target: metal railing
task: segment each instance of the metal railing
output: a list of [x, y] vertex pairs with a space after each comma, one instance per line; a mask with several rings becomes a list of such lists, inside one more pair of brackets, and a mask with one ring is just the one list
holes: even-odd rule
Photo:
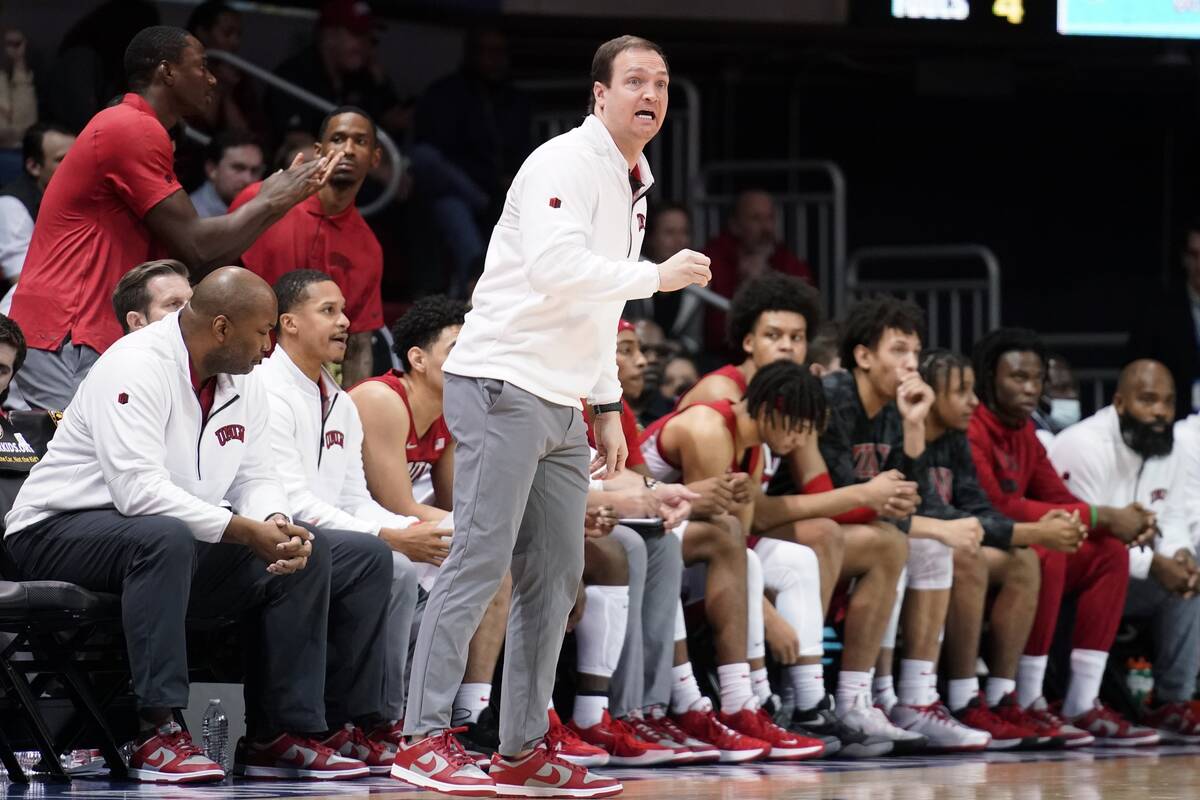
[[775, 199], [779, 237], [787, 247], [814, 267], [818, 285], [823, 291], [826, 307], [836, 310], [842, 308], [840, 275], [846, 251], [846, 183], [840, 167], [831, 160], [743, 160], [710, 163], [696, 172], [690, 199], [695, 241], [702, 243], [718, 233], [733, 209], [738, 193], [747, 188], [763, 188]]
[[[995, 254], [986, 246], [975, 244], [950, 244], [946, 245], [868, 247], [855, 251], [846, 262], [844, 288], [848, 301], [876, 293], [898, 294], [921, 305], [927, 314], [928, 346], [946, 346], [957, 352], [964, 352], [986, 332], [1000, 326], [1000, 266]], [[938, 266], [942, 274], [956, 263], [982, 265], [983, 271], [979, 276], [923, 277], [912, 270], [911, 265]], [[891, 269], [883, 276], [865, 277], [863, 267], [869, 263], [893, 267], [903, 264], [907, 267], [902, 275]], [[964, 327], [969, 327], [970, 339], [964, 336]], [[846, 309], [838, 306], [838, 314]]]
[[[683, 103], [672, 102], [661, 131], [646, 148], [646, 155], [662, 196], [669, 199], [681, 199], [686, 196], [691, 178], [700, 171], [700, 142], [701, 104], [700, 93], [694, 82], [684, 77], [672, 76], [670, 86], [672, 93], [683, 96]], [[585, 116], [587, 85], [579, 80], [567, 79], [532, 79], [514, 82], [517, 88], [530, 95], [541, 108], [533, 114], [531, 138], [536, 145], [578, 126]]]
[[1129, 337], [1128, 333], [1068, 332], [1042, 334], [1041, 339], [1050, 352], [1060, 354], [1071, 362], [1073, 373], [1080, 386], [1080, 398], [1085, 416], [1098, 410], [1108, 404], [1116, 388], [1125, 359]]
[[[272, 72], [232, 53], [217, 49], [210, 49], [205, 52], [210, 59], [227, 62], [262, 82], [322, 111], [328, 112], [337, 107], [334, 103], [279, 77]], [[390, 163], [389, 177], [380, 196], [358, 209], [363, 216], [370, 216], [384, 209], [395, 196], [401, 183], [404, 161], [394, 140], [382, 129], [377, 129], [378, 141], [385, 152]], [[184, 133], [194, 140], [205, 145], [209, 143], [210, 137], [188, 126]]]

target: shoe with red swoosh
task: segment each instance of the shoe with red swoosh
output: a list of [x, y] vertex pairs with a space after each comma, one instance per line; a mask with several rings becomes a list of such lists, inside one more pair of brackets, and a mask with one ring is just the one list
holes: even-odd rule
[[206, 757], [192, 741], [189, 734], [173, 721], [158, 728], [153, 735], [136, 747], [129, 761], [129, 776], [137, 781], [160, 783], [182, 783], [223, 780], [226, 774], [219, 765]]
[[411, 744], [402, 742], [397, 752], [391, 771], [391, 777], [417, 787], [457, 796], [476, 797], [494, 797], [498, 793], [491, 777], [476, 766], [474, 759], [463, 747], [455, 735], [467, 729], [453, 728], [424, 738]]
[[563, 760], [547, 750], [542, 743], [525, 757], [510, 759], [498, 754], [494, 755], [489, 775], [494, 782], [498, 797], [509, 797], [597, 798], [615, 796], [623, 791], [623, 785], [614, 779], [590, 773], [586, 768]]
[[240, 740], [236, 749], [234, 773], [249, 778], [269, 778], [323, 780], [346, 780], [362, 778], [369, 775], [369, 766], [360, 760], [344, 757], [329, 747], [315, 740], [284, 733], [269, 742], [257, 743]]
[[394, 759], [394, 750], [382, 743], [369, 738], [361, 728], [349, 723], [321, 743], [339, 755], [365, 763], [371, 775], [388, 775]]

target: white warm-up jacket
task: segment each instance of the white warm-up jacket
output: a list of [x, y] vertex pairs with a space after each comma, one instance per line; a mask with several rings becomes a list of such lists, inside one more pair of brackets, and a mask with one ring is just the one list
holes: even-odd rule
[[351, 399], [323, 369], [320, 376], [330, 403], [323, 417], [319, 387], [301, 371], [281, 346], [277, 346], [271, 356], [256, 369], [268, 391], [271, 411], [271, 435], [276, 471], [287, 492], [294, 518], [317, 526], [378, 534], [381, 527], [408, 528], [417, 518], [394, 514], [383, 507], [369, 494], [362, 461], [363, 428], [355, 406]]
[[1133, 578], [1144, 579], [1148, 577], [1154, 551], [1169, 558], [1182, 549], [1197, 551], [1188, 523], [1185, 464], [1182, 452], [1187, 444], [1179, 438], [1182, 422], [1175, 425], [1176, 442], [1171, 453], [1167, 456], [1144, 459], [1123, 441], [1115, 408], [1109, 405], [1086, 419], [1060, 432], [1048, 448], [1049, 457], [1071, 492], [1081, 500], [1094, 505], [1121, 506], [1136, 502], [1155, 512], [1161, 535], [1153, 549], [1133, 547], [1130, 551], [1130, 573]]
[[273, 472], [267, 396], [258, 375], [218, 375], [214, 403], [206, 422], [191, 382], [189, 360], [176, 313], [119, 340], [100, 357], [78, 389], [50, 443], [46, 456], [34, 467], [6, 517], [6, 535], [12, 535], [37, 522], [63, 512], [110, 507], [127, 516], [163, 515], [183, 521], [199, 541], [219, 542], [234, 512], [260, 521], [275, 513], [288, 514], [288, 498]]
[[614, 403], [622, 397], [615, 360], [617, 326], [625, 301], [650, 297], [660, 286], [656, 264], [638, 260], [645, 224], [646, 194], [653, 181], [646, 158], [641, 156], [638, 168], [643, 187], [632, 193], [628, 166], [604, 124], [592, 114], [580, 126], [545, 143], [532, 153], [515, 176], [489, 243], [484, 271], [477, 284], [464, 326], [443, 368], [454, 375], [503, 380], [555, 404], [578, 407], [582, 397], [593, 403]]

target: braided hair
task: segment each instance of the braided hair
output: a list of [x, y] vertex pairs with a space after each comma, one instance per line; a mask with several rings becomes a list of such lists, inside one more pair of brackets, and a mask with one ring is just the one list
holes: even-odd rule
[[1004, 354], [1012, 352], [1033, 352], [1038, 356], [1043, 366], [1047, 363], [1047, 354], [1044, 344], [1034, 331], [1024, 328], [999, 328], [987, 334], [976, 343], [973, 352], [973, 362], [976, 375], [976, 392], [981, 402], [990, 409], [995, 410], [995, 382], [998, 363]]
[[918, 369], [921, 377], [938, 395], [941, 391], [939, 387], [944, 386], [947, 390], [951, 387], [954, 373], [958, 373], [959, 386], [961, 386], [965, 369], [973, 367], [970, 360], [966, 357], [944, 348], [933, 348], [923, 352], [920, 361]]
[[732, 298], [727, 324], [728, 343], [733, 350], [740, 352], [744, 338], [752, 332], [760, 316], [768, 311], [784, 311], [797, 313], [804, 318], [810, 338], [821, 324], [821, 302], [817, 290], [809, 284], [796, 277], [772, 271], [743, 283]]
[[747, 389], [746, 395], [747, 411], [757, 420], [760, 413], [764, 413], [767, 420], [783, 424], [791, 430], [810, 426], [818, 433], [824, 432], [828, 418], [828, 406], [821, 382], [806, 368], [789, 361], [777, 361], [757, 370]]

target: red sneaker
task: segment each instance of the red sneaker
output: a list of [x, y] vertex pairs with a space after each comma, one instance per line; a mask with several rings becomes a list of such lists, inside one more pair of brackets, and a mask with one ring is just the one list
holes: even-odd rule
[[[662, 731], [645, 720], [639, 711], [634, 711], [621, 720], [633, 733], [640, 741], [652, 743], [667, 749], [672, 753], [672, 757], [668, 764], [697, 764], [697, 754], [691, 747], [676, 741]], [[719, 753], [713, 750], [714, 760], [719, 759]]]
[[961, 723], [973, 729], [984, 731], [992, 737], [986, 749], [1001, 750], [1029, 749], [1037, 746], [1041, 738], [1035, 730], [1012, 723], [1002, 718], [988, 708], [981, 693], [970, 701], [968, 705], [953, 714]]
[[1039, 698], [1029, 709], [1022, 708], [1013, 693], [1008, 693], [993, 709], [994, 713], [1002, 719], [1013, 724], [1034, 730], [1039, 736], [1038, 748], [1059, 747], [1074, 748], [1089, 745], [1094, 741], [1094, 737], [1089, 733], [1066, 723], [1052, 712], [1044, 699]]
[[766, 760], [777, 761], [793, 761], [819, 757], [824, 753], [825, 747], [823, 741], [792, 733], [774, 723], [766, 711], [760, 708], [756, 710], [744, 709], [734, 714], [719, 714], [719, 720], [728, 727], [740, 733], [764, 741], [770, 746], [765, 756]]
[[585, 742], [604, 749], [609, 755], [609, 766], [651, 766], [670, 762], [674, 757], [674, 750], [646, 741], [641, 741], [627, 724], [620, 720], [613, 720], [606, 709], [600, 722], [588, 728], [581, 728], [572, 721], [568, 727]]
[[134, 750], [129, 760], [129, 775], [132, 779], [143, 782], [166, 783], [183, 783], [224, 780], [226, 774], [220, 765], [207, 758], [192, 741], [190, 735], [172, 720], [160, 727]]
[[643, 717], [643, 722], [663, 734], [672, 741], [688, 747], [693, 752], [693, 759], [686, 763], [694, 764], [719, 763], [721, 756], [721, 752], [716, 746], [710, 743], [689, 735], [672, 720], [661, 707], [656, 707]]
[[411, 744], [402, 741], [390, 773], [392, 777], [418, 787], [430, 789], [447, 794], [472, 797], [493, 797], [497, 792], [494, 781], [477, 767], [473, 759], [454, 736], [466, 728], [453, 728]]
[[674, 716], [675, 723], [689, 736], [705, 742], [711, 742], [719, 751], [721, 763], [738, 763], [752, 761], [765, 757], [771, 751], [771, 745], [763, 740], [742, 734], [728, 727], [719, 720], [713, 710], [690, 711]]
[[588, 767], [604, 766], [609, 763], [610, 757], [605, 749], [586, 743], [568, 727], [562, 723], [555, 710], [551, 708], [548, 713], [550, 726], [544, 739], [547, 749], [561, 759], [579, 766]]
[[1191, 703], [1171, 703], [1152, 710], [1146, 710], [1143, 716], [1145, 722], [1159, 732], [1163, 742], [1191, 744], [1200, 742], [1200, 711]]
[[340, 755], [366, 764], [371, 775], [387, 775], [390, 771], [394, 758], [394, 751], [383, 744], [371, 739], [357, 726], [348, 723], [343, 727], [321, 743]]
[[1097, 699], [1089, 711], [1071, 720], [1073, 725], [1093, 735], [1097, 746], [1113, 747], [1130, 746], [1134, 747], [1156, 745], [1161, 740], [1158, 732], [1150, 728], [1137, 725], [1122, 717], [1117, 712], [1103, 704]]
[[383, 745], [389, 749], [394, 753], [399, 747], [401, 742], [404, 741], [403, 730], [403, 719], [395, 723], [385, 723], [375, 727], [367, 733], [367, 738], [373, 741]]
[[367, 777], [370, 771], [364, 762], [343, 756], [318, 741], [284, 733], [269, 742], [261, 743], [249, 743], [241, 739], [236, 749], [234, 770], [235, 774], [251, 778], [280, 778], [322, 780], [346, 780]]
[[544, 745], [540, 745], [530, 753], [520, 759], [508, 759], [498, 753], [493, 756], [490, 772], [498, 796], [523, 797], [545, 797], [594, 798], [615, 796], [623, 791], [623, 785], [614, 779], [592, 774], [585, 768], [560, 759], [546, 749]]

